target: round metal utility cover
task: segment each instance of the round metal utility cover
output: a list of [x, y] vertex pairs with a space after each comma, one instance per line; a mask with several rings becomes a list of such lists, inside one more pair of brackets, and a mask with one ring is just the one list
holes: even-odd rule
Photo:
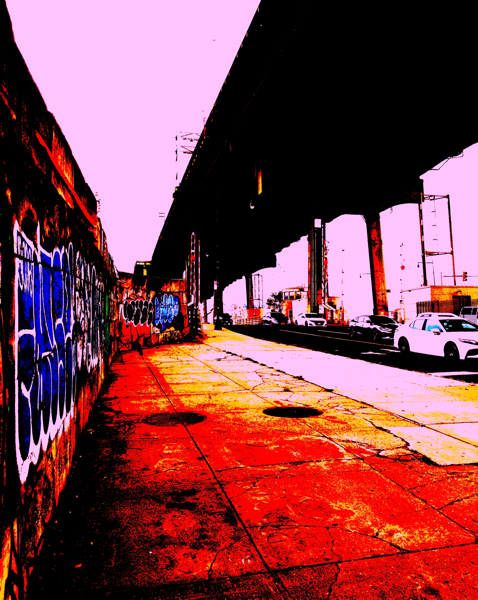
[[159, 413], [148, 416], [143, 419], [144, 422], [152, 425], [164, 427], [170, 427], [180, 425], [191, 425], [199, 423], [206, 420], [206, 416], [193, 412], [177, 412], [173, 413]]
[[321, 415], [323, 411], [318, 411], [317, 409], [306, 407], [301, 407], [291, 406], [289, 407], [282, 407], [268, 408], [263, 411], [263, 413], [269, 416], [279, 417], [286, 418], [304, 418]]

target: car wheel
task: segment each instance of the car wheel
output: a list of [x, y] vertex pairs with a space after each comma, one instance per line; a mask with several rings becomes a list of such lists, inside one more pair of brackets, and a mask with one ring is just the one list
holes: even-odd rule
[[398, 345], [398, 347], [402, 355], [406, 355], [410, 353], [410, 347], [408, 341], [404, 338], [400, 338]]
[[450, 361], [454, 362], [458, 361], [460, 357], [458, 349], [455, 344], [454, 344], [449, 343], [445, 348], [445, 358]]

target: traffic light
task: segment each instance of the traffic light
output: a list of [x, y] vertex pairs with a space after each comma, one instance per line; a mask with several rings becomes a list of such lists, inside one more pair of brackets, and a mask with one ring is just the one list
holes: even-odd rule
[[467, 281], [467, 273], [465, 270], [463, 273], [463, 281]]

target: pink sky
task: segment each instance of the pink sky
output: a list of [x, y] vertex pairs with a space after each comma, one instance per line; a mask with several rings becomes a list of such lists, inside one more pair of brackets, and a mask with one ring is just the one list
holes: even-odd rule
[[203, 117], [207, 117], [258, 6], [258, 0], [176, 0], [140, 0], [134, 3], [120, 0], [26, 0], [21, 2], [8, 0], [7, 5], [12, 22], [16, 42], [49, 109], [55, 116], [91, 189], [101, 197], [100, 217], [107, 234], [110, 251], [119, 269], [131, 271], [136, 260], [150, 260], [163, 222], [157, 214], [169, 211], [178, 168], [180, 178], [190, 156], [180, 155], [180, 162], [175, 163], [176, 131], [201, 131]]
[[[22, 0], [7, 0], [16, 42], [49, 109], [58, 121], [93, 192], [98, 192], [101, 203], [100, 217], [107, 234], [109, 249], [119, 270], [132, 271], [135, 260], [150, 260], [163, 220], [158, 215], [169, 210], [178, 170], [180, 180], [189, 156], [181, 154], [179, 162], [175, 163], [176, 131], [199, 131], [213, 104], [258, 5], [258, 0], [177, 0], [173, 2], [145, 0], [132, 4], [123, 0]], [[472, 285], [478, 283], [474, 243], [478, 218], [476, 167], [478, 159], [478, 144], [464, 151], [464, 157], [451, 160], [440, 169], [424, 175], [425, 193], [451, 194], [457, 272], [467, 271]], [[372, 302], [365, 225], [361, 217], [345, 216], [328, 225], [330, 294], [340, 296], [342, 291], [349, 316], [372, 311]], [[417, 207], [406, 205], [382, 214], [382, 230], [390, 310], [398, 307], [401, 277], [404, 289], [421, 285], [420, 252]], [[264, 270], [264, 294], [307, 282], [307, 246], [305, 239], [279, 253], [277, 268]], [[238, 282], [225, 291], [225, 304], [246, 302], [244, 282]], [[450, 257], [439, 257], [434, 260], [437, 284], [441, 273], [451, 275]], [[400, 250], [405, 258], [406, 269], [401, 271]]]

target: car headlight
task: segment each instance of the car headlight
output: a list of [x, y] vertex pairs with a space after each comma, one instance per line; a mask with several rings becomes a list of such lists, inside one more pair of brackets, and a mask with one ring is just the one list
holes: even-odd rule
[[459, 338], [459, 341], [465, 343], [476, 345], [478, 345], [478, 341], [469, 339], [461, 338]]

